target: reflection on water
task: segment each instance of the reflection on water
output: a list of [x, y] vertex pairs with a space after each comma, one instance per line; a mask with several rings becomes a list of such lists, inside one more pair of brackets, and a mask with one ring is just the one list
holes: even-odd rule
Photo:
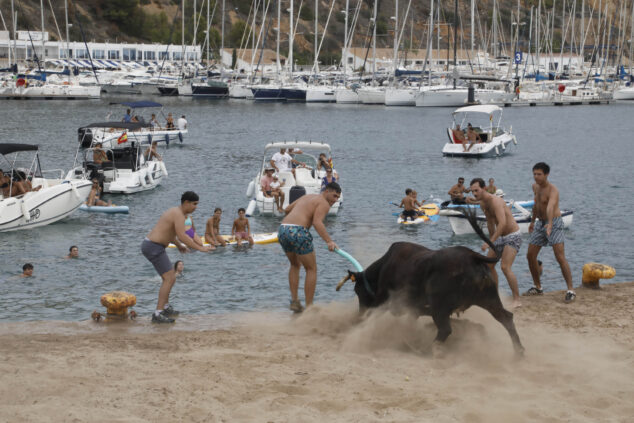
[[[551, 164], [551, 179], [560, 189], [562, 207], [575, 210], [573, 229], [567, 232], [566, 252], [572, 268], [575, 285], [580, 284], [582, 264], [597, 260], [617, 267], [617, 280], [634, 280], [634, 257], [629, 239], [632, 233], [627, 217], [634, 206], [631, 145], [619, 129], [630, 120], [633, 108], [628, 105], [581, 107], [505, 109], [504, 120], [520, 141], [513, 154], [498, 160], [468, 160], [440, 156], [451, 114], [449, 109], [396, 108], [300, 104], [256, 104], [239, 101], [217, 102], [191, 99], [165, 98], [165, 111], [187, 115], [189, 134], [183, 145], [172, 145], [164, 155], [170, 177], [156, 190], [127, 197], [110, 196], [116, 204], [130, 206], [130, 215], [109, 215], [78, 212], [62, 222], [34, 230], [0, 234], [0, 319], [7, 321], [38, 320], [86, 320], [94, 309], [100, 309], [99, 296], [112, 289], [135, 292], [142, 321], [155, 306], [160, 279], [140, 252], [140, 243], [164, 209], [178, 204], [182, 191], [195, 190], [202, 199], [193, 219], [200, 232], [216, 206], [223, 209], [221, 232], [229, 233], [239, 207], [247, 207], [246, 186], [260, 168], [265, 143], [284, 140], [311, 140], [327, 142], [332, 146], [336, 167], [342, 178], [347, 203], [338, 218], [328, 218], [326, 225], [334, 240], [366, 266], [382, 255], [393, 241], [412, 241], [436, 248], [462, 244], [478, 250], [481, 243], [477, 236], [454, 237], [446, 220], [441, 218], [437, 224], [406, 228], [398, 227], [389, 201], [399, 201], [408, 186], [417, 189], [422, 200], [432, 195], [443, 198], [459, 176], [493, 178], [509, 200], [531, 198], [531, 165], [540, 160]], [[168, 252], [172, 261], [185, 260], [185, 276], [177, 281], [170, 301], [190, 319], [197, 315], [222, 315], [238, 311], [288, 309], [287, 261], [278, 244], [237, 249], [229, 246], [207, 254]], [[78, 126], [104, 118], [109, 100], [84, 102], [3, 102], [5, 122], [0, 131], [2, 142], [38, 143], [41, 147], [43, 168], [70, 168], [74, 161]], [[333, 287], [351, 265], [329, 251], [315, 233], [319, 276], [316, 301], [349, 300], [355, 295], [349, 287], [336, 294]], [[551, 249], [545, 248], [540, 257], [544, 262], [544, 286], [548, 289], [563, 289], [565, 285]], [[532, 284], [525, 258], [527, 237], [513, 267], [523, 291]], [[250, 220], [253, 232], [277, 231], [278, 219], [257, 217]], [[35, 278], [17, 278], [24, 263], [33, 262]], [[80, 260], [63, 260], [71, 245], [79, 245]], [[510, 292], [502, 276], [500, 286], [503, 291]]]

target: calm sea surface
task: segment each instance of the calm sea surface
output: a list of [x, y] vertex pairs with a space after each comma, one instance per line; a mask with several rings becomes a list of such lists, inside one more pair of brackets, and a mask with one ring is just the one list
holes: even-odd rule
[[[446, 220], [413, 228], [399, 228], [388, 201], [399, 201], [408, 186], [418, 190], [420, 200], [432, 195], [443, 198], [459, 176], [493, 178], [509, 199], [531, 199], [532, 164], [544, 160], [552, 166], [550, 180], [561, 189], [561, 207], [575, 210], [573, 228], [566, 232], [566, 251], [576, 285], [580, 284], [583, 263], [596, 261], [613, 265], [617, 270], [615, 281], [634, 280], [634, 256], [632, 220], [634, 205], [634, 142], [632, 137], [634, 105], [514, 108], [504, 109], [504, 125], [512, 127], [520, 143], [511, 154], [500, 159], [472, 160], [441, 157], [452, 110], [441, 108], [395, 108], [359, 106], [296, 104], [256, 104], [244, 101], [211, 101], [181, 98], [157, 99], [176, 115], [186, 114], [190, 132], [183, 145], [172, 146], [163, 154], [170, 176], [157, 190], [130, 196], [110, 196], [115, 203], [130, 206], [130, 215], [92, 214], [78, 211], [63, 221], [37, 229], [0, 234], [0, 321], [52, 320], [85, 320], [99, 306], [99, 295], [111, 290], [125, 290], [137, 294], [137, 311], [147, 317], [155, 307], [160, 278], [140, 252], [141, 241], [165, 209], [179, 204], [181, 192], [194, 189], [202, 198], [193, 220], [200, 231], [216, 206], [224, 209], [221, 231], [228, 234], [239, 207], [247, 207], [246, 186], [260, 168], [265, 143], [284, 140], [312, 140], [330, 143], [345, 195], [345, 205], [338, 217], [327, 220], [327, 229], [339, 246], [354, 255], [365, 267], [383, 254], [392, 242], [406, 240], [437, 248], [463, 244], [477, 250], [482, 242], [475, 236], [454, 237]], [[243, 248], [228, 247], [215, 252], [182, 254], [169, 250], [171, 260], [185, 260], [186, 270], [172, 291], [171, 303], [185, 314], [218, 314], [254, 310], [285, 310], [288, 306], [287, 260], [278, 244]], [[71, 168], [77, 149], [77, 127], [105, 119], [111, 99], [96, 101], [7, 101], [0, 103], [3, 121], [0, 131], [1, 142], [39, 143], [43, 169]], [[337, 294], [333, 287], [351, 266], [339, 256], [328, 252], [323, 241], [314, 232], [319, 272], [316, 301], [348, 300], [355, 296], [350, 285]], [[543, 284], [548, 291], [566, 287], [551, 249], [545, 247], [540, 256], [544, 263]], [[513, 267], [523, 291], [532, 284], [525, 257], [528, 236]], [[254, 232], [276, 231], [280, 220], [253, 216], [250, 223]], [[34, 278], [24, 279], [18, 277], [25, 262], [35, 265]], [[79, 245], [80, 260], [62, 259], [71, 245]], [[500, 289], [510, 292], [502, 275]], [[115, 118], [123, 117], [123, 109], [116, 109]]]

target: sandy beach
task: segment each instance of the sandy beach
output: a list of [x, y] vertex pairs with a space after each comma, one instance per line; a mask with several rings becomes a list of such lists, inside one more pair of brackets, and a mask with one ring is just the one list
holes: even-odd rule
[[355, 302], [319, 304], [298, 317], [277, 313], [251, 313], [229, 316], [184, 316], [172, 327], [151, 326], [147, 315], [132, 323], [56, 322], [9, 323], [0, 324], [0, 422], [154, 422], [173, 421], [196, 422], [471, 422], [631, 422], [634, 415], [634, 282], [605, 285], [601, 290], [578, 289], [576, 303], [563, 304], [563, 292], [552, 292], [539, 297], [523, 298], [523, 307], [515, 311], [515, 322], [526, 351], [524, 359], [516, 359], [507, 332], [490, 316], [476, 307], [452, 320], [453, 332], [442, 351], [431, 349], [435, 330], [430, 317], [395, 316], [385, 310], [376, 310], [361, 321]]

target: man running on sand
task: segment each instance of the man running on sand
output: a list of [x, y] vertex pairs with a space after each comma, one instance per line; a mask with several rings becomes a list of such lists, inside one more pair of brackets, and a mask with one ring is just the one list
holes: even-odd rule
[[[470, 188], [476, 200], [478, 200], [487, 220], [487, 227], [490, 238], [494, 245], [495, 251], [489, 250], [488, 257], [494, 257], [501, 254], [501, 268], [511, 289], [513, 297], [513, 303], [512, 307], [516, 308], [521, 306], [517, 279], [512, 270], [512, 264], [521, 246], [522, 241], [519, 227], [512, 214], [510, 208], [506, 206], [505, 201], [501, 198], [491, 194], [485, 189], [485, 181], [481, 178], [474, 178], [470, 184]], [[497, 285], [498, 283], [498, 277], [495, 267], [495, 262], [490, 265], [492, 275]], [[482, 251], [487, 251], [488, 246], [485, 242], [481, 247]]]
[[[559, 205], [559, 190], [547, 180], [551, 168], [545, 162], [539, 162], [533, 166], [533, 175], [534, 179], [533, 190], [535, 195], [532, 218], [529, 228], [530, 237], [527, 256], [529, 267], [535, 286], [530, 288], [525, 295], [543, 295], [540, 279], [540, 268], [537, 258], [542, 246], [552, 246], [555, 257], [559, 264], [567, 286], [567, 291], [564, 298], [565, 303], [573, 302], [576, 297], [573, 287], [570, 267], [565, 257], [564, 240], [564, 226]], [[540, 220], [535, 223], [536, 218]]]
[[141, 244], [141, 250], [144, 256], [151, 262], [162, 279], [162, 284], [159, 291], [157, 308], [152, 317], [152, 322], [159, 323], [172, 323], [176, 320], [170, 317], [179, 314], [169, 304], [169, 294], [175, 282], [175, 271], [165, 250], [169, 243], [174, 243], [181, 253], [189, 252], [188, 247], [205, 252], [210, 251], [210, 246], [203, 246], [196, 243], [185, 231], [185, 223], [186, 215], [193, 213], [197, 207], [199, 199], [198, 195], [190, 190], [182, 194], [180, 206], [171, 208], [163, 213], [154, 227]]
[[316, 258], [312, 243], [313, 239], [309, 230], [312, 225], [322, 239], [327, 243], [329, 251], [333, 251], [338, 247], [330, 237], [323, 222], [331, 206], [336, 203], [341, 194], [341, 188], [335, 181], [327, 185], [325, 190], [319, 194], [304, 195], [285, 208], [286, 215], [278, 231], [278, 240], [290, 262], [289, 277], [289, 286], [291, 294], [290, 310], [298, 313], [304, 310], [298, 298], [298, 294], [300, 267], [304, 267], [306, 274], [304, 287], [306, 308], [312, 305], [315, 291], [317, 276]]

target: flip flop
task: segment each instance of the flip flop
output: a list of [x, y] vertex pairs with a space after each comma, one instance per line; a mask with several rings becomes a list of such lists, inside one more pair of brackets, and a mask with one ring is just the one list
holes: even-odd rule
[[524, 293], [525, 296], [531, 296], [542, 295], [543, 293], [543, 289], [539, 289], [533, 286]]

